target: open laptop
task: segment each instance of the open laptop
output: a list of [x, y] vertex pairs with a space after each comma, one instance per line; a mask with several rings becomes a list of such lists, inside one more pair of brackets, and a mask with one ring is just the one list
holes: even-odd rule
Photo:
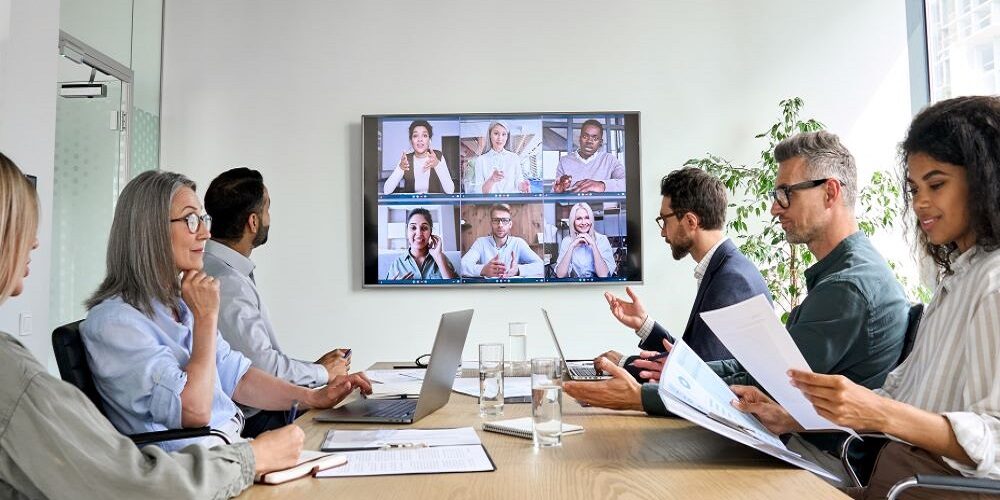
[[582, 380], [589, 381], [611, 379], [609, 375], [598, 373], [594, 365], [592, 360], [586, 361], [578, 361], [568, 362], [564, 355], [551, 322], [548, 312], [543, 307], [541, 311], [546, 323], [560, 358], [562, 360], [567, 376], [572, 380]]
[[419, 399], [396, 399], [388, 400], [360, 399], [338, 408], [319, 411], [313, 419], [320, 422], [355, 423], [381, 423], [410, 424], [439, 409], [448, 402], [462, 354], [474, 311], [471, 309], [446, 313], [442, 315], [429, 363], [424, 376]]

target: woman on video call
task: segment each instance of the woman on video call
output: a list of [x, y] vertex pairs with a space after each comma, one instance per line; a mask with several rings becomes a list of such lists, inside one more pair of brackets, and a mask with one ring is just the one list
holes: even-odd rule
[[563, 239], [561, 243], [555, 272], [557, 277], [562, 278], [569, 276], [582, 277], [607, 277], [613, 275], [617, 269], [610, 241], [606, 236], [598, 233], [594, 229], [594, 214], [588, 203], [577, 203], [570, 211], [570, 235]]
[[406, 231], [408, 246], [408, 252], [392, 263], [385, 279], [389, 280], [430, 279], [451, 279], [456, 277], [456, 273], [444, 253], [442, 237], [432, 234], [433, 225], [432, 216], [426, 208], [415, 208], [408, 213]]
[[518, 155], [506, 149], [510, 137], [507, 125], [502, 122], [491, 122], [487, 134], [491, 148], [474, 160], [473, 178], [469, 190], [473, 192], [480, 192], [484, 194], [496, 193], [529, 192], [529, 182], [524, 175]]
[[[443, 193], [450, 194], [454, 192], [454, 183], [442, 152], [433, 149], [431, 143], [433, 132], [432, 126], [426, 120], [414, 120], [409, 127], [409, 136], [413, 153], [403, 152], [396, 167], [384, 184], [384, 194], [391, 194], [395, 192], [424, 194], [429, 193]], [[403, 186], [399, 186], [400, 180], [404, 181]]]

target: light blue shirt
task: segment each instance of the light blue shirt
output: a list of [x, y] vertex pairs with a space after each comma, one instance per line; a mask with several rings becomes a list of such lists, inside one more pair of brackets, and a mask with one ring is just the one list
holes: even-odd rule
[[462, 275], [470, 277], [481, 277], [481, 272], [484, 265], [498, 255], [503, 263], [510, 266], [512, 259], [516, 259], [519, 267], [519, 277], [542, 277], [544, 272], [544, 264], [542, 260], [530, 247], [524, 239], [509, 234], [506, 241], [502, 246], [497, 247], [492, 236], [488, 235], [478, 238], [462, 258]]
[[[570, 262], [567, 277], [578, 277], [582, 278], [597, 277], [593, 252], [589, 245], [581, 245], [574, 248], [571, 255], [567, 256], [567, 250], [575, 237], [567, 236], [560, 242], [559, 258], [556, 265], [560, 265], [564, 259], [569, 258]], [[608, 269], [608, 277], [614, 275], [617, 266], [609, 239], [605, 235], [595, 232], [595, 242], [600, 255]]]
[[[96, 387], [103, 399], [109, 419], [120, 432], [128, 434], [180, 428], [182, 411], [181, 394], [187, 380], [185, 369], [191, 355], [193, 335], [193, 316], [185, 303], [180, 301], [180, 322], [175, 321], [170, 310], [162, 304], [154, 303], [154, 316], [150, 318], [118, 297], [106, 300], [91, 309], [80, 328]], [[239, 381], [250, 367], [250, 360], [230, 348], [229, 344], [217, 333], [215, 390], [213, 396], [210, 426], [226, 433], [234, 442], [240, 440], [239, 433], [242, 429], [243, 415], [231, 398]], [[165, 451], [174, 451], [202, 441], [197, 439], [164, 442], [159, 444]]]
[[426, 256], [422, 267], [418, 265], [414, 257], [408, 251], [393, 261], [384, 279], [391, 280], [405, 279], [402, 277], [409, 273], [413, 273], [411, 277], [406, 279], [423, 280], [436, 280], [445, 279], [442, 274], [440, 269], [435, 260], [429, 255]]
[[[218, 322], [219, 331], [232, 348], [249, 358], [253, 366], [276, 377], [296, 385], [311, 387], [325, 385], [328, 381], [328, 372], [322, 365], [292, 358], [284, 353], [280, 346], [267, 309], [252, 277], [255, 266], [250, 259], [221, 243], [209, 239], [206, 243], [204, 259], [204, 271], [218, 280], [220, 287], [220, 308]], [[260, 410], [250, 407], [240, 406], [247, 418], [256, 415]]]

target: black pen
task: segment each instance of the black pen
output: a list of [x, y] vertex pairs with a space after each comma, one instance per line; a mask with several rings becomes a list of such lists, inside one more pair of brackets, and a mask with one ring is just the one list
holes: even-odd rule
[[649, 358], [641, 358], [634, 360], [629, 364], [634, 366], [635, 361], [643, 360], [648, 361], [655, 361], [663, 359], [669, 356], [670, 352], [663, 352]]
[[345, 358], [350, 357], [352, 352], [352, 349], [349, 348], [344, 351], [343, 350], [342, 357]]
[[298, 400], [294, 400], [290, 409], [287, 415], [287, 420], [286, 424], [290, 425], [296, 420], [298, 411], [299, 402]]

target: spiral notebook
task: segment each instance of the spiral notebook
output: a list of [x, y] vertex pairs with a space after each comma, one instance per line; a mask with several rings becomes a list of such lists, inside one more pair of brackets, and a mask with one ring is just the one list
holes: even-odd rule
[[[530, 416], [521, 418], [502, 420], [484, 423], [482, 427], [484, 431], [494, 432], [518, 437], [526, 439], [533, 439], [532, 430], [532, 420]], [[562, 423], [562, 435], [580, 434], [584, 431], [583, 426]]]

